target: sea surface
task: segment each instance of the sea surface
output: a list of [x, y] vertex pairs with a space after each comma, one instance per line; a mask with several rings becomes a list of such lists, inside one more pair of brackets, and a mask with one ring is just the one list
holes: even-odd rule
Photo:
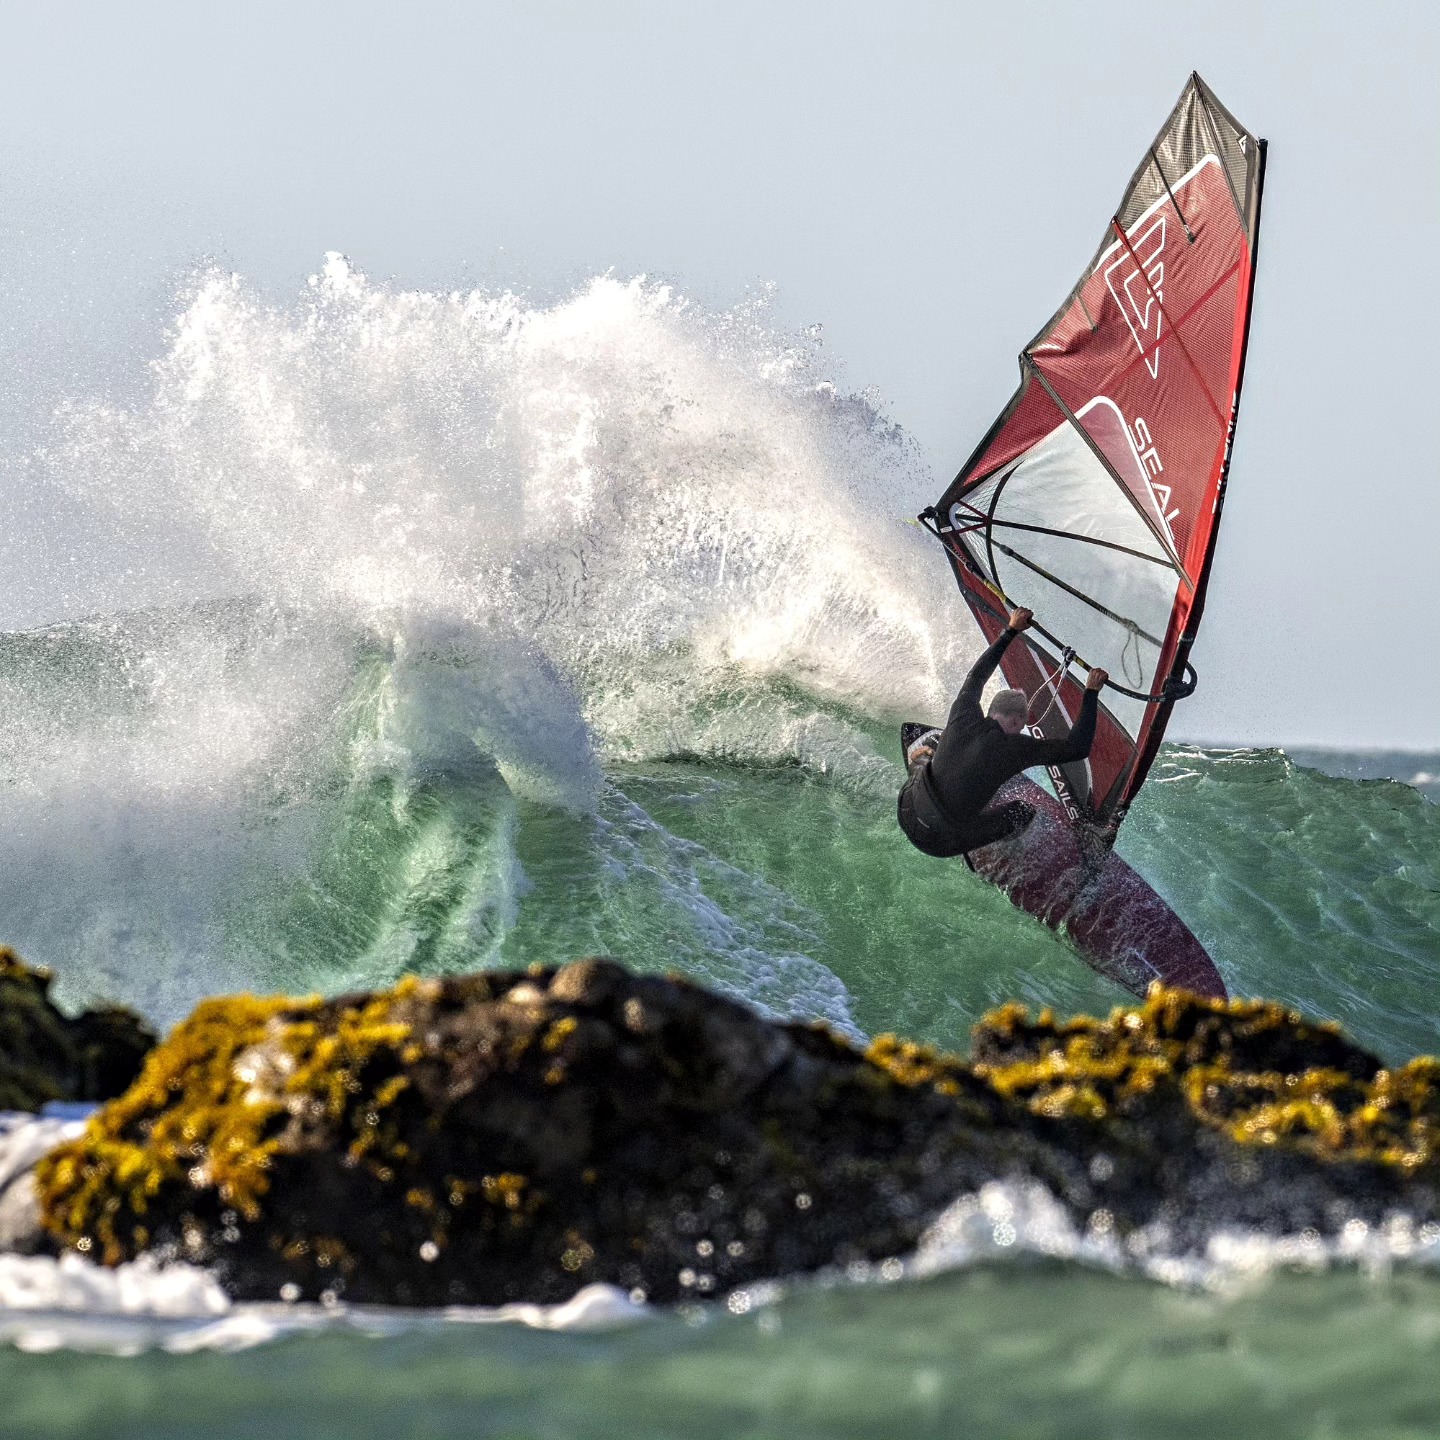
[[[424, 975], [611, 953], [646, 971], [680, 970], [775, 1015], [819, 1018], [858, 1038], [892, 1030], [962, 1051], [978, 1015], [1006, 999], [1100, 1013], [1127, 998], [961, 866], [918, 857], [894, 826], [898, 720], [942, 711], [976, 649], [952, 584], [899, 503], [925, 480], [915, 450], [872, 403], [825, 381], [812, 338], [775, 333], [761, 306], [708, 313], [662, 285], [603, 276], [548, 308], [506, 293], [422, 294], [379, 285], [332, 256], [298, 303], [276, 306], [224, 272], [195, 276], [138, 398], [68, 404], [35, 450], [11, 460], [79, 539], [59, 624], [0, 636], [0, 940], [53, 970], [63, 1004], [123, 999], [166, 1028], [204, 995], [238, 989], [332, 992]], [[434, 1313], [229, 1303], [204, 1273], [0, 1257], [0, 1437], [63, 1436], [891, 1437], [1420, 1436], [1440, 1434], [1440, 1238], [1403, 1222], [1335, 1242], [1216, 1233], [1205, 1256], [1137, 1261], [1060, 1223], [1042, 1193], [993, 1187], [962, 1197], [917, 1253], [881, 1266], [752, 1288], [706, 1308], [649, 1309], [598, 1286], [559, 1308]], [[1351, 754], [1166, 745], [1118, 845], [1207, 945], [1234, 993], [1272, 996], [1341, 1024], [1389, 1060], [1440, 1049], [1440, 755]]]

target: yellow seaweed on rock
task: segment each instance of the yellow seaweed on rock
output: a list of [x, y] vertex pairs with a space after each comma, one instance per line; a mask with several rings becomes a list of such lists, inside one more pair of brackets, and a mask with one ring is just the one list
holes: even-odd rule
[[1281, 1050], [1346, 1050], [1356, 1058], [1364, 1053], [1347, 1046], [1334, 1022], [1307, 1023], [1297, 1012], [1264, 1000], [1215, 1001], [1155, 984], [1140, 1008], [1116, 1008], [1105, 1021], [1082, 1016], [1058, 1023], [1047, 1009], [1032, 1022], [1024, 1006], [1011, 1003], [987, 1014], [975, 1028], [975, 1050], [980, 1057], [973, 1070], [1004, 1096], [1018, 1100], [1040, 1116], [1097, 1119], [1124, 1113], [1159, 1087], [1174, 1085], [1195, 1119], [1242, 1145], [1293, 1148], [1322, 1161], [1382, 1164], [1410, 1174], [1440, 1159], [1440, 1060], [1421, 1056], [1396, 1069], [1375, 1068], [1368, 1076], [1326, 1064], [1280, 1069], [1247, 1063], [1246, 1051], [1264, 1052], [1270, 1040]]
[[886, 1032], [877, 1037], [865, 1051], [865, 1059], [892, 1080], [907, 1087], [934, 1085], [945, 1093], [955, 1093], [955, 1075], [967, 1068], [961, 1057], [945, 1054], [928, 1045], [918, 1044]]
[[342, 1007], [332, 1028], [322, 1029], [313, 1017], [323, 1004], [320, 998], [236, 996], [206, 1000], [150, 1055], [132, 1088], [92, 1116], [83, 1135], [51, 1152], [37, 1166], [36, 1181], [47, 1228], [64, 1242], [86, 1251], [98, 1242], [101, 1260], [113, 1264], [145, 1247], [143, 1217], [162, 1186], [187, 1182], [196, 1193], [212, 1189], [224, 1205], [251, 1221], [259, 1218], [271, 1163], [288, 1127], [353, 1112], [355, 1137], [349, 1152], [358, 1161], [379, 1148], [375, 1166], [384, 1169], [382, 1122], [385, 1110], [409, 1084], [404, 1076], [390, 1075], [367, 1096], [360, 1078], [364, 1066], [383, 1047], [398, 1049], [409, 1038], [409, 1026], [393, 1019], [392, 1008], [422, 984], [410, 977], [394, 989]]

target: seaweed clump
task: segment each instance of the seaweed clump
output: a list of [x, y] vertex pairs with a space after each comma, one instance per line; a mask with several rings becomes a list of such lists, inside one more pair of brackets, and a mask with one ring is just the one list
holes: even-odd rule
[[1141, 1007], [1116, 1009], [1105, 1021], [1083, 1016], [1058, 1023], [1047, 1009], [1032, 1023], [1025, 1008], [1011, 1004], [987, 1015], [974, 1029], [972, 1055], [975, 1072], [1008, 1098], [1019, 1098], [1036, 1114], [1054, 1118], [1078, 1116], [1094, 1120], [1135, 1118], [1155, 1103], [1183, 1102], [1196, 1121], [1241, 1145], [1290, 1148], [1319, 1160], [1392, 1166], [1407, 1176], [1434, 1167], [1440, 1156], [1440, 1060], [1421, 1056], [1394, 1070], [1346, 1038], [1334, 1022], [1307, 1023], [1298, 1012], [1264, 1000], [1217, 1001], [1155, 985]]
[[1333, 1232], [1353, 1218], [1375, 1225], [1397, 1211], [1428, 1222], [1440, 1202], [1440, 1061], [1422, 1056], [1394, 1069], [1346, 1037], [1333, 1022], [1309, 1022], [1293, 1009], [1264, 1000], [1214, 1000], [1155, 985], [1140, 1007], [1116, 1009], [1103, 1021], [1083, 1016], [1060, 1021], [1048, 1009], [1032, 1020], [1023, 1006], [1007, 1005], [985, 1016], [973, 1031], [973, 1071], [1006, 1098], [1052, 1124], [1063, 1147], [1100, 1158], [1089, 1167], [1089, 1188], [1106, 1191], [1105, 1204], [1143, 1224], [1161, 1218], [1168, 1236], [1198, 1241], [1218, 1224], [1246, 1225], [1272, 1233]]
[[104, 1101], [120, 1094], [136, 1078], [145, 1054], [155, 1045], [155, 1037], [132, 1010], [114, 1005], [88, 1010], [73, 1019], [60, 1011], [49, 997], [52, 975], [47, 969], [26, 966], [9, 947], [0, 947], [0, 1110], [36, 1111], [50, 1101]]

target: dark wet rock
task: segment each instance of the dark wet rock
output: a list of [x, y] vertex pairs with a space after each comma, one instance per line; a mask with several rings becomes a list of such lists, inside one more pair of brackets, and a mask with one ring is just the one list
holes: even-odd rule
[[1402, 1207], [1420, 1222], [1436, 1214], [1437, 1064], [1420, 1060], [1392, 1073], [1329, 1027], [1308, 1025], [1280, 1007], [1156, 992], [1140, 1009], [1063, 1023], [1007, 1006], [977, 1026], [973, 1064], [886, 1036], [862, 1052], [821, 1027], [774, 1023], [683, 980], [635, 976], [609, 961], [587, 960], [558, 969], [403, 982], [392, 991], [329, 1000], [237, 997], [206, 1002], [150, 1056], [138, 1083], [38, 1166], [46, 1226], [57, 1239], [113, 1264], [147, 1250], [211, 1265], [236, 1297], [300, 1296], [417, 1304], [561, 1300], [589, 1281], [611, 1281], [657, 1300], [716, 1295], [753, 1280], [906, 1253], [949, 1202], [993, 1179], [1040, 1180], [1083, 1225], [1127, 1235], [1163, 1228], [1178, 1249], [1228, 1222], [1279, 1232], [1379, 1221]]
[[50, 1101], [102, 1101], [120, 1095], [137, 1077], [145, 1054], [155, 1045], [155, 1038], [135, 1013], [122, 1007], [102, 1007], [71, 1018], [64, 1015], [49, 998], [50, 972], [25, 966], [9, 948], [0, 948], [0, 1110], [36, 1111]]

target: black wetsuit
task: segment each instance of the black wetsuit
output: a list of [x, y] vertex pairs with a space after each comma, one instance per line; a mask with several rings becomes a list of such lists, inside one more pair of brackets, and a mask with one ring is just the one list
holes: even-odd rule
[[944, 857], [965, 853], [1019, 832], [1034, 816], [1031, 807], [1018, 800], [990, 811], [984, 808], [1005, 781], [1031, 767], [1064, 764], [1087, 758], [1094, 740], [1098, 700], [1097, 693], [1086, 690], [1080, 714], [1067, 737], [1049, 740], [1005, 732], [997, 722], [984, 716], [979, 702], [983, 690], [1016, 632], [1007, 628], [977, 661], [956, 698], [932, 759], [915, 767], [900, 793], [898, 811], [899, 825], [914, 845], [928, 855]]

